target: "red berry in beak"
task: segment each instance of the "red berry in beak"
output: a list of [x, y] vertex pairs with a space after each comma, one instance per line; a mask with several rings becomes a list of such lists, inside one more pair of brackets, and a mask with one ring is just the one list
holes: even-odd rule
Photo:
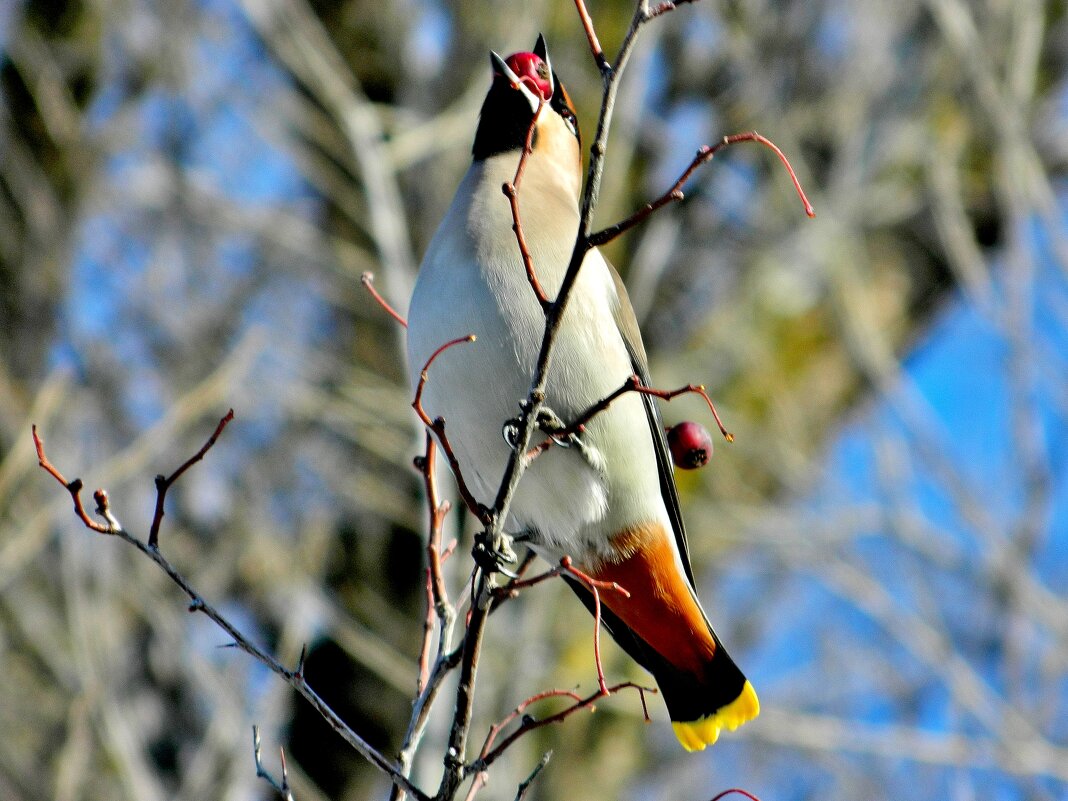
[[548, 101], [551, 97], [553, 92], [552, 81], [547, 63], [534, 53], [528, 52], [518, 52], [508, 57], [505, 62], [528, 87], [540, 94], [543, 100]]
[[686, 421], [673, 426], [667, 433], [667, 439], [674, 464], [681, 469], [690, 470], [705, 466], [710, 459], [713, 452], [713, 440], [708, 430], [703, 426], [697, 423]]

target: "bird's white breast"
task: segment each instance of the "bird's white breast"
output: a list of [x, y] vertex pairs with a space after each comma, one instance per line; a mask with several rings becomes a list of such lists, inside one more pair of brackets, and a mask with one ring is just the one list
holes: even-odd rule
[[[447, 436], [458, 457], [465, 480], [482, 503], [492, 505], [510, 452], [501, 431], [505, 422], [516, 415], [529, 390], [544, 330], [544, 315], [529, 284], [512, 229], [511, 212], [499, 186], [514, 174], [515, 159], [502, 156], [472, 165], [424, 258], [409, 309], [408, 350], [413, 387], [432, 352], [449, 340], [475, 333], [477, 342], [451, 347], [432, 364], [422, 400], [428, 415], [445, 419]], [[535, 530], [543, 551], [576, 556], [605, 551], [607, 535], [630, 523], [649, 522], [649, 500], [662, 510], [656, 467], [642, 401], [632, 394], [621, 399], [589, 425], [584, 437], [592, 458], [583, 458], [576, 449], [552, 448], [534, 461], [524, 476], [512, 504], [508, 528], [513, 534]], [[567, 308], [550, 367], [546, 403], [566, 422], [621, 385], [632, 372], [629, 354], [613, 319], [617, 293], [608, 267], [597, 251], [590, 251]], [[578, 208], [571, 191], [531, 161], [519, 195], [523, 227], [539, 280], [550, 298], [554, 297], [570, 257], [578, 222]]]

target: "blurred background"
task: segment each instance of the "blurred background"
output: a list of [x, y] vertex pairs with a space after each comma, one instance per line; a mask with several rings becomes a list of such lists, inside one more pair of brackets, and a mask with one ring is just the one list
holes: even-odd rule
[[[143, 537], [152, 513], [154, 474], [170, 471], [197, 449], [230, 405], [238, 416], [219, 444], [170, 494], [161, 547], [207, 597], [291, 665], [307, 642], [310, 683], [374, 744], [390, 753], [399, 746], [411, 705], [422, 621], [424, 508], [411, 459], [422, 445], [404, 378], [402, 334], [358, 285], [364, 270], [403, 312], [421, 254], [463, 173], [489, 71], [487, 53], [528, 49], [543, 30], [589, 136], [601, 88], [572, 4], [561, 0], [441, 3], [436, 0], [8, 0], [0, 5], [0, 725], [0, 797], [9, 800], [274, 798], [253, 772], [250, 726], [262, 726], [268, 768], [285, 745], [298, 800], [385, 798], [388, 786], [278, 680], [237, 651], [135, 550], [82, 529], [64, 492], [35, 465], [29, 424], [38, 423], [59, 469], [109, 489], [118, 518]], [[929, 0], [706, 1], [669, 14], [644, 29], [620, 93], [598, 223], [609, 224], [668, 187], [702, 142], [756, 128], [787, 151], [819, 214], [807, 221], [780, 164], [759, 146], [732, 147], [695, 177], [686, 198], [609, 248], [632, 293], [660, 387], [706, 383], [738, 441], [718, 448], [709, 468], [678, 476], [702, 595], [719, 633], [761, 693], [762, 717], [700, 755], [679, 750], [657, 697], [646, 726], [636, 697], [620, 696], [526, 740], [496, 766], [480, 798], [509, 800], [545, 750], [555, 753], [528, 799], [706, 799], [733, 785], [771, 799], [1068, 799], [1068, 116], [1068, 10], [1063, 2]], [[556, 582], [530, 591], [491, 622], [480, 677], [474, 740], [521, 699], [548, 687], [595, 687], [589, 616]], [[613, 55], [632, 12], [629, 2], [590, 0], [602, 44]], [[417, 780], [436, 787], [448, 701], [433, 720]], [[663, 408], [666, 420], [707, 419], [699, 400], [682, 398]], [[471, 525], [454, 513], [449, 526], [464, 539], [450, 579], [462, 585]], [[606, 657], [609, 680], [643, 677], [614, 647]]]

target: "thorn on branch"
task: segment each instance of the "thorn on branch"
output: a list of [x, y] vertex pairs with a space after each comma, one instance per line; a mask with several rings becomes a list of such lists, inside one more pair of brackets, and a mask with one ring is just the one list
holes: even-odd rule
[[361, 282], [374, 299], [384, 311], [403, 327], [408, 328], [407, 320], [394, 309], [375, 288], [373, 283], [374, 279], [374, 274], [368, 271], [361, 274]]
[[302, 647], [294, 674], [294, 678], [304, 681], [305, 669], [307, 653], [307, 645], [305, 642]]

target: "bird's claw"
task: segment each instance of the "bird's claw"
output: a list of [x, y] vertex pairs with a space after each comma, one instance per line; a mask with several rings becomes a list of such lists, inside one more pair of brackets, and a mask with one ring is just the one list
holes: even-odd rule
[[477, 538], [472, 554], [477, 564], [488, 573], [500, 573], [511, 579], [519, 578], [517, 574], [505, 567], [505, 565], [517, 564], [518, 559], [511, 547], [506, 536], [502, 535], [494, 542], [488, 542], [483, 538]]

